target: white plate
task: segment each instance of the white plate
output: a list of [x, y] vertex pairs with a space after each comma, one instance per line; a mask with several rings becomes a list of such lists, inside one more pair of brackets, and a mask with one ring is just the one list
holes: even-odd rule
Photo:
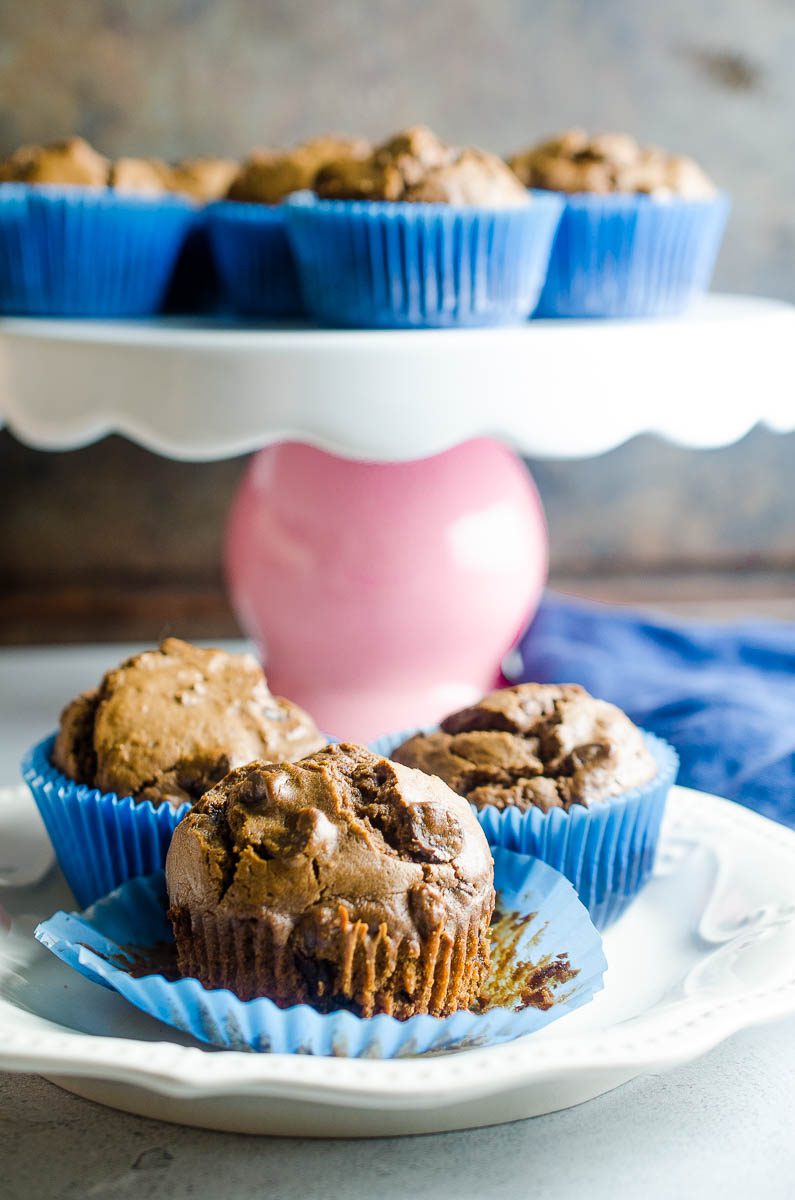
[[[656, 877], [604, 942], [609, 965], [605, 989], [590, 1006], [555, 1023], [546, 1031], [504, 1046], [434, 1058], [390, 1062], [244, 1054], [207, 1049], [132, 1009], [118, 996], [76, 976], [33, 941], [31, 933], [38, 920], [69, 901], [62, 879], [53, 871], [39, 885], [2, 891], [0, 914], [0, 1068], [39, 1073], [83, 1096], [126, 1110], [167, 1120], [226, 1130], [308, 1136], [368, 1136], [430, 1132], [500, 1123], [567, 1107], [600, 1094], [642, 1073], [694, 1058], [742, 1027], [795, 1011], [795, 833], [716, 797], [677, 787], [671, 796]], [[0, 791], [0, 843], [30, 848], [31, 802], [20, 788]]]
[[[795, 428], [790, 347], [795, 336], [795, 306], [754, 297], [711, 295], [679, 317], [654, 320], [537, 321], [496, 329], [395, 331], [337, 330], [285, 324], [256, 328], [193, 320], [112, 321], [7, 319], [0, 321], [0, 417], [20, 439], [40, 449], [72, 449], [116, 431], [167, 457], [201, 460], [233, 456], [284, 439], [298, 439], [343, 456], [376, 461], [400, 461], [430, 456], [476, 436], [495, 436], [534, 457], [575, 457], [601, 453], [640, 433], [655, 432], [689, 446], [718, 446], [739, 439], [758, 421], [782, 431]], [[547, 403], [564, 384], [566, 404]]]

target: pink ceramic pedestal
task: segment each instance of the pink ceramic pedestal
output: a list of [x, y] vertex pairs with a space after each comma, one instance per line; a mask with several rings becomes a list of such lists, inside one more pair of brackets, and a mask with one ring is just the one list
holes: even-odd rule
[[536, 488], [520, 460], [496, 441], [478, 438], [429, 459], [397, 464], [374, 464], [345, 460], [301, 444], [283, 443], [260, 451], [251, 462], [234, 502], [227, 537], [227, 569], [231, 595], [242, 625], [258, 644], [272, 689], [306, 706], [323, 729], [338, 737], [363, 741], [388, 731], [435, 722], [442, 714], [473, 700], [496, 683], [501, 659], [535, 610], [546, 577], [548, 537]]

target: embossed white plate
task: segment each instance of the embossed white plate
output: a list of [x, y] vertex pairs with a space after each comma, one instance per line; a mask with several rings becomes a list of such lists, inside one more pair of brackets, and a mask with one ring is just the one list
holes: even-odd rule
[[[120, 997], [82, 979], [48, 954], [31, 936], [38, 919], [71, 902], [61, 877], [53, 870], [37, 884], [0, 891], [0, 1068], [43, 1074], [72, 1091], [115, 1107], [167, 1120], [226, 1130], [308, 1136], [367, 1136], [416, 1133], [494, 1124], [555, 1110], [592, 1098], [642, 1073], [694, 1058], [744, 1026], [795, 1011], [795, 834], [722, 799], [678, 787], [672, 792], [656, 876], [629, 912], [606, 936], [607, 986], [590, 1006], [560, 1020], [547, 1030], [509, 1045], [440, 1057], [391, 1062], [245, 1054], [210, 1050], [130, 1008]], [[46, 861], [31, 834], [32, 804], [21, 789], [0, 789], [0, 843], [9, 862], [28, 855], [39, 865]]]

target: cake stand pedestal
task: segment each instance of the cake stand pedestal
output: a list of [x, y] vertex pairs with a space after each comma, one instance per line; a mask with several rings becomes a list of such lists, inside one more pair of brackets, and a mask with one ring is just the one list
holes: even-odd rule
[[503, 657], [536, 607], [546, 574], [546, 538], [540, 501], [524, 466], [503, 443], [534, 457], [575, 457], [601, 453], [642, 432], [653, 432], [693, 447], [727, 445], [761, 422], [781, 431], [795, 429], [794, 307], [751, 297], [711, 296], [680, 319], [627, 322], [536, 321], [506, 329], [416, 331], [341, 331], [294, 325], [243, 327], [201, 321], [101, 322], [10, 319], [0, 322], [0, 416], [20, 439], [37, 448], [69, 450], [116, 431], [167, 457], [200, 461], [259, 451], [246, 471], [230, 517], [226, 559], [231, 595], [244, 628], [259, 645], [272, 687], [305, 705], [325, 729], [359, 741], [400, 725], [428, 722], [493, 685]]

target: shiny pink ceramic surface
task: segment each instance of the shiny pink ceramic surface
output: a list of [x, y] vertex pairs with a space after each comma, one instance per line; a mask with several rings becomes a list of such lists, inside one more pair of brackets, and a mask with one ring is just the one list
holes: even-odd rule
[[252, 459], [233, 505], [227, 537], [227, 569], [231, 596], [244, 629], [257, 641], [272, 689], [306, 706], [323, 729], [341, 738], [365, 740], [389, 730], [429, 723], [495, 685], [501, 660], [536, 607], [547, 574], [547, 539], [542, 507], [532, 480], [520, 460], [496, 441], [478, 438], [430, 459], [398, 464], [372, 464], [345, 460], [301, 444], [285, 443], [262, 450]]

